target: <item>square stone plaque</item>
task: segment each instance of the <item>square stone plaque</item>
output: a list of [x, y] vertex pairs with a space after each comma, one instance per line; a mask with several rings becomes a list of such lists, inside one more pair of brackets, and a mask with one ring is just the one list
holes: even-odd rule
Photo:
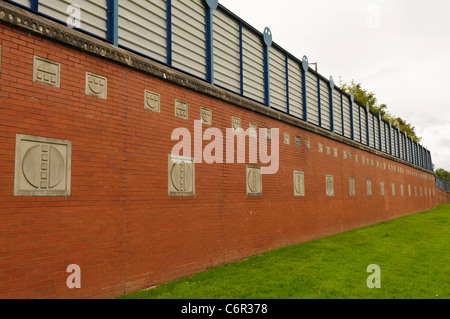
[[236, 117], [232, 117], [232, 128], [236, 133], [236, 131], [240, 131], [242, 128], [241, 123], [241, 119]]
[[284, 144], [286, 145], [290, 145], [290, 134], [285, 132], [284, 135]]
[[60, 73], [61, 67], [60, 63], [55, 62], [47, 59], [36, 56], [34, 56], [33, 73], [33, 81], [39, 83], [55, 87], [60, 87]]
[[182, 119], [188, 120], [188, 103], [179, 100], [175, 100], [175, 117]]
[[147, 111], [148, 110], [158, 113], [160, 113], [160, 109], [161, 101], [160, 94], [156, 93], [151, 91], [145, 90], [145, 95], [144, 93], [145, 98], [144, 107]]
[[201, 110], [201, 116], [202, 124], [210, 126], [212, 125], [212, 110], [204, 107], [202, 107]]
[[31, 135], [16, 134], [16, 150], [15, 171], [14, 196], [71, 196], [71, 159], [72, 145], [71, 141], [43, 137], [29, 136]]
[[85, 94], [88, 95], [102, 99], [107, 99], [107, 78], [102, 76], [97, 75], [89, 72], [86, 72], [86, 81]]

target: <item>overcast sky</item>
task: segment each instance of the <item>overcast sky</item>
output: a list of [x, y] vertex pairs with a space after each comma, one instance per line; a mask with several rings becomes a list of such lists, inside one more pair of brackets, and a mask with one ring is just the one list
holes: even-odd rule
[[379, 104], [386, 103], [390, 113], [400, 117], [415, 126], [417, 135], [422, 138], [421, 144], [430, 150], [435, 167], [450, 170], [450, 1], [446, 0], [291, 0], [219, 0], [220, 3], [261, 32], [267, 27], [271, 29], [273, 36], [273, 41], [298, 58], [307, 55], [310, 62], [318, 62], [318, 72], [327, 78], [332, 75], [337, 83], [340, 76], [344, 82], [349, 83], [352, 79], [362, 84], [365, 89], [376, 94]]

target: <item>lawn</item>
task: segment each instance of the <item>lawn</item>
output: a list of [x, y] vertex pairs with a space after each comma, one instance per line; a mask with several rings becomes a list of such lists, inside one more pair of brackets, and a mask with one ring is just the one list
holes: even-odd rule
[[[440, 205], [437, 209], [401, 218], [387, 222], [302, 244], [280, 249], [250, 258], [244, 261], [227, 265], [200, 273], [194, 276], [158, 286], [154, 289], [142, 291], [122, 297], [133, 299], [375, 299], [450, 299], [450, 205]], [[381, 288], [369, 289], [367, 285], [368, 277], [373, 274], [367, 272], [368, 265], [379, 265], [381, 272], [380, 278]]]

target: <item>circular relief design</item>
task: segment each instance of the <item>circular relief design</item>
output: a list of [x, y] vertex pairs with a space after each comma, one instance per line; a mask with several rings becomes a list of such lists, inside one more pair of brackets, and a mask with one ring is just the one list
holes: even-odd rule
[[303, 192], [303, 190], [302, 179], [300, 174], [296, 174], [295, 179], [295, 189], [298, 194], [302, 194]]
[[247, 181], [248, 187], [251, 193], [258, 193], [260, 188], [260, 184], [259, 171], [255, 169], [251, 169], [248, 174], [248, 178], [247, 176], [248, 182]]
[[65, 162], [63, 157], [56, 147], [52, 146], [49, 147], [49, 152], [41, 152], [41, 145], [37, 145], [30, 148], [25, 154], [22, 161], [22, 168], [23, 174], [28, 183], [35, 188], [40, 188], [40, 181], [47, 181], [48, 188], [54, 188], [63, 180], [65, 169]]
[[171, 181], [174, 188], [179, 192], [185, 192], [190, 190], [192, 186], [192, 169], [191, 165], [185, 162], [179, 162], [181, 163], [176, 163], [172, 166], [171, 173]]
[[333, 180], [330, 176], [329, 178], [328, 176], [326, 184], [327, 193], [328, 195], [332, 195], [333, 193]]

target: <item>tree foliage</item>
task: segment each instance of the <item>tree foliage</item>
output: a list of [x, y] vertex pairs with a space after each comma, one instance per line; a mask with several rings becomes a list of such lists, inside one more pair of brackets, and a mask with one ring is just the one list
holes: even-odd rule
[[399, 128], [401, 132], [406, 132], [408, 137], [412, 137], [414, 141], [419, 142], [422, 140], [418, 137], [415, 132], [415, 127], [403, 119], [399, 117], [392, 115], [388, 112], [388, 108], [386, 104], [378, 104], [378, 100], [374, 92], [370, 92], [363, 88], [361, 83], [355, 83], [353, 79], [349, 84], [344, 83], [340, 77], [339, 82], [340, 87], [343, 91], [349, 94], [353, 92], [356, 101], [357, 101], [364, 106], [369, 104], [369, 108], [371, 112], [378, 116], [380, 113], [383, 120], [389, 122], [390, 120], [394, 127]]
[[441, 168], [435, 170], [435, 176], [441, 180], [445, 182], [449, 182], [450, 184], [450, 172], [447, 171]]

